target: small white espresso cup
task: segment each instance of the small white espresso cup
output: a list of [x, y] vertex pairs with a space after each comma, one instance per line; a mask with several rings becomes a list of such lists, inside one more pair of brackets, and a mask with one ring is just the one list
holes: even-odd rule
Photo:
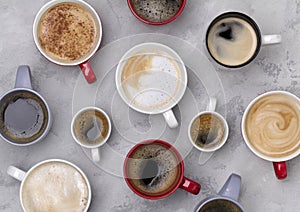
[[159, 43], [141, 43], [128, 50], [121, 59], [117, 67], [115, 81], [116, 79], [116, 86], [119, 94], [123, 100], [128, 106], [137, 111], [146, 114], [163, 114], [164, 117], [169, 127], [174, 128], [178, 126], [178, 123], [172, 109], [180, 101], [184, 94], [187, 86], [187, 74], [185, 66], [181, 58], [174, 50], [167, 46]]
[[[33, 202], [36, 204], [40, 204], [38, 211], [52, 210], [55, 206], [57, 210], [64, 211], [73, 211], [74, 209], [70, 208], [70, 203], [73, 204], [75, 200], [70, 197], [71, 194], [84, 198], [78, 201], [78, 205], [73, 205], [77, 210], [79, 205], [82, 207], [84, 212], [88, 211], [91, 201], [92, 193], [90, 184], [88, 179], [81, 169], [72, 163], [61, 159], [49, 159], [38, 163], [32, 167], [29, 171], [25, 172], [14, 166], [9, 166], [7, 170], [7, 174], [20, 181], [21, 181], [20, 192], [20, 200], [23, 211], [31, 211], [29, 204]], [[58, 205], [57, 201], [66, 204], [65, 206]], [[35, 198], [35, 196], [39, 196], [43, 192], [43, 197], [39, 198]], [[63, 195], [60, 200], [56, 199], [58, 195]], [[50, 186], [50, 189], [47, 190], [46, 186]], [[46, 198], [44, 204], [42, 198]], [[76, 192], [83, 192], [77, 195]], [[58, 183], [56, 187], [55, 183]], [[37, 184], [41, 184], [38, 187]], [[62, 207], [60, 209], [56, 207]]]
[[[228, 137], [229, 132], [229, 128], [226, 119], [221, 115], [215, 111], [216, 107], [216, 99], [211, 96], [209, 104], [206, 111], [203, 111], [197, 114], [191, 121], [188, 128], [188, 134], [189, 140], [195, 148], [201, 151], [199, 159], [199, 164], [203, 164], [206, 163], [216, 150], [220, 149], [225, 143]], [[216, 126], [209, 127], [205, 126], [205, 129], [199, 129], [201, 125], [203, 126], [207, 124], [209, 125], [214, 123], [215, 121], [211, 123], [206, 123], [204, 122], [210, 122], [212, 117], [217, 120], [218, 124], [221, 129], [220, 129], [215, 132]], [[196, 144], [198, 137], [203, 135], [205, 140], [200, 142], [204, 142], [202, 146]], [[206, 140], [209, 140], [212, 139], [208, 144], [205, 144]], [[203, 117], [207, 116], [210, 121], [208, 121]], [[193, 125], [198, 125], [198, 129], [194, 129], [192, 128], [197, 127]], [[202, 116], [203, 120], [200, 120]]]
[[[92, 160], [95, 162], [100, 162], [100, 153], [98, 148], [105, 144], [109, 138], [111, 133], [111, 122], [109, 116], [105, 112], [105, 111], [97, 107], [92, 106], [83, 108], [75, 114], [72, 120], [71, 125], [71, 133], [75, 141], [82, 147], [91, 149]], [[89, 133], [93, 137], [99, 141], [89, 141]], [[86, 129], [81, 129], [85, 132], [81, 132], [80, 129], [75, 129], [80, 125]], [[83, 122], [88, 125], [89, 126], [83, 126]], [[85, 123], [91, 121], [91, 118], [93, 123]], [[94, 115], [97, 117], [90, 117]], [[84, 133], [84, 135], [81, 134]]]

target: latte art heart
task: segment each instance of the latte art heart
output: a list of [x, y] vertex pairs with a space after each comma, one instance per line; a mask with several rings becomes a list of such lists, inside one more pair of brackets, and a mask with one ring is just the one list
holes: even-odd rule
[[300, 103], [290, 96], [279, 94], [270, 94], [258, 100], [249, 110], [247, 115], [245, 128], [246, 134], [250, 143], [257, 151], [266, 156], [278, 158], [288, 156], [298, 151], [300, 147]]

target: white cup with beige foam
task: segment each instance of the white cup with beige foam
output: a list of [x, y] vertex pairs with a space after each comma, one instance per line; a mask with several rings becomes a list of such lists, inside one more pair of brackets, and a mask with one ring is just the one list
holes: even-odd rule
[[169, 127], [174, 128], [178, 126], [178, 123], [172, 109], [181, 99], [185, 92], [187, 85], [187, 74], [185, 66], [179, 55], [174, 50], [167, 46], [159, 43], [141, 43], [128, 50], [121, 59], [117, 67], [115, 79], [118, 92], [126, 104], [136, 111], [147, 114], [163, 114], [164, 117]]
[[23, 211], [65, 211], [84, 212], [88, 211], [89, 206], [91, 202], [91, 189], [90, 184], [86, 176], [81, 169], [72, 163], [61, 159], [50, 159], [41, 162], [33, 166], [29, 171], [25, 172], [20, 169], [13, 166], [8, 167], [7, 173], [14, 178], [21, 181], [20, 192], [20, 200]]
[[259, 157], [265, 160], [273, 162], [274, 170], [278, 179], [282, 179], [286, 178], [287, 174], [286, 161], [290, 160], [296, 157], [300, 154], [300, 99], [295, 95], [286, 91], [271, 91], [260, 95], [253, 99], [247, 107], [242, 118], [242, 134], [245, 142], [252, 152]]
[[236, 69], [244, 67], [256, 58], [262, 46], [281, 43], [281, 35], [276, 34], [268, 35], [263, 35], [257, 23], [250, 16], [240, 12], [231, 11], [229, 12], [225, 12], [219, 15], [209, 24], [205, 37], [205, 49], [208, 56], [214, 64], [223, 69]]
[[197, 114], [191, 121], [188, 128], [188, 134], [189, 140], [194, 147], [200, 151], [200, 154], [198, 163], [201, 165], [205, 164], [210, 158], [213, 154], [213, 153], [219, 149], [225, 144], [228, 137], [229, 132], [229, 128], [226, 119], [222, 115], [215, 111], [216, 109], [216, 104], [217, 102], [215, 97], [211, 97], [206, 111], [203, 111]]

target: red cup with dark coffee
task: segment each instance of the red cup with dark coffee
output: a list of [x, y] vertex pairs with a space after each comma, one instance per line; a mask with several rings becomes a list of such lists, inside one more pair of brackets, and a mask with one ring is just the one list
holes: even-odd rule
[[126, 157], [124, 164], [124, 177], [127, 184], [132, 191], [143, 198], [154, 200], [160, 199], [168, 196], [175, 192], [179, 188], [180, 188], [196, 195], [199, 193], [201, 187], [200, 184], [189, 179], [184, 176], [184, 164], [181, 156], [177, 150], [169, 143], [161, 140], [147, 140], [135, 145], [129, 152]]
[[142, 0], [144, 1], [138, 0], [128, 0], [128, 5], [131, 11], [136, 18], [143, 22], [147, 24], [154, 25], [163, 25], [171, 22], [178, 18], [184, 9], [184, 8], [186, 4], [186, 0]]

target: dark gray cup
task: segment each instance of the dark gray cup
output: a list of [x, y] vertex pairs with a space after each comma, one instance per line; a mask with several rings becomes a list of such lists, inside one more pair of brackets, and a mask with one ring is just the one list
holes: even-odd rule
[[198, 204], [194, 211], [197, 212], [221, 211], [226, 212], [226, 211], [243, 212], [244, 210], [243, 208], [238, 201], [241, 183], [241, 178], [239, 175], [235, 174], [231, 174], [222, 188], [216, 196], [210, 197], [205, 199]]
[[33, 90], [31, 83], [31, 74], [29, 66], [18, 66], [15, 87], [4, 94], [0, 98], [0, 138], [11, 144], [19, 146], [27, 146], [42, 140], [48, 133], [52, 124], [52, 118], [48, 104], [42, 96], [37, 92]]

